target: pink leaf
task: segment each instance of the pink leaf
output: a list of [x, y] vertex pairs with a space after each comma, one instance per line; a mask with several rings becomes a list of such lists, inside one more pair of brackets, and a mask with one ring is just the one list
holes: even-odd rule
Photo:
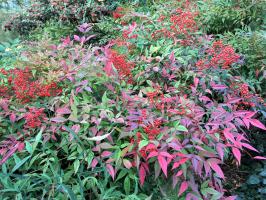
[[181, 171], [180, 169], [175, 176], [177, 176], [177, 177], [182, 175], [183, 173], [182, 169]]
[[94, 158], [91, 163], [91, 167], [94, 168], [95, 168], [98, 163], [98, 160], [95, 158]]
[[15, 153], [18, 148], [18, 145], [15, 145], [7, 154], [3, 156], [2, 160], [0, 160], [0, 165], [4, 164], [8, 159], [9, 158]]
[[154, 157], [158, 155], [158, 152], [154, 151], [152, 151], [147, 158], [148, 159]]
[[216, 160], [218, 159], [209, 159], [208, 162], [210, 166], [217, 174], [220, 178], [224, 178], [224, 175], [221, 169]]
[[74, 35], [74, 40], [79, 41], [80, 41], [80, 37], [76, 35]]
[[180, 163], [179, 162], [175, 162], [173, 165], [172, 170], [179, 167], [180, 165]]
[[114, 181], [115, 175], [115, 171], [112, 165], [111, 164], [107, 164], [106, 167], [108, 172], [111, 176]]
[[14, 123], [16, 120], [16, 116], [13, 112], [9, 117], [11, 122]]
[[254, 159], [265, 160], [266, 160], [266, 157], [260, 156], [255, 156]]
[[246, 143], [242, 143], [242, 147], [243, 146], [247, 148], [256, 152], [258, 152], [258, 150], [257, 150], [253, 147], [250, 145]]
[[171, 63], [175, 62], [175, 55], [173, 51], [172, 51], [169, 57], [169, 59], [171, 62]]
[[123, 163], [126, 168], [129, 169], [133, 166], [132, 165], [130, 161], [125, 159], [123, 159]]
[[266, 130], [266, 126], [265, 128], [264, 124], [262, 124], [259, 120], [255, 119], [249, 119], [249, 121], [252, 125], [261, 129]]
[[67, 114], [71, 114], [71, 110], [65, 107], [64, 108], [60, 108], [56, 110], [56, 114], [62, 115]]
[[178, 197], [184, 193], [188, 188], [188, 184], [187, 181], [183, 181], [181, 184], [180, 189], [178, 195]]
[[139, 171], [140, 182], [141, 186], [143, 185], [145, 180], [146, 174], [146, 173], [145, 169], [143, 165], [141, 165]]
[[103, 151], [101, 155], [103, 157], [108, 157], [112, 155], [112, 152], [108, 151]]
[[241, 159], [241, 153], [238, 148], [232, 147], [232, 151], [234, 155], [237, 160], [239, 165], [240, 165]]
[[195, 77], [194, 80], [194, 85], [196, 89], [197, 87], [199, 82], [199, 78]]
[[107, 75], [107, 76], [111, 76], [113, 73], [112, 62], [108, 61], [105, 66], [104, 69], [104, 70]]
[[24, 150], [25, 145], [24, 142], [19, 142], [18, 145], [18, 150], [20, 153], [23, 149]]
[[224, 150], [222, 145], [220, 144], [218, 144], [216, 148], [219, 155], [221, 159], [222, 160], [223, 160], [224, 154]]
[[63, 117], [53, 117], [55, 118], [51, 118], [51, 121], [58, 123], [64, 122], [67, 120]]
[[237, 199], [237, 196], [230, 196], [228, 197], [227, 197], [223, 200], [233, 200]]
[[162, 169], [162, 170], [166, 177], [167, 177], [167, 164], [168, 166], [166, 159], [161, 155], [158, 156], [158, 161], [160, 166]]
[[160, 156], [161, 155], [165, 157], [172, 158], [172, 154], [171, 156], [168, 152], [160, 152]]
[[213, 87], [211, 88], [218, 90], [222, 90], [228, 88], [228, 87], [224, 85], [215, 84], [211, 86]]
[[229, 140], [233, 143], [235, 143], [235, 141], [234, 137], [232, 133], [230, 133], [230, 128], [226, 128], [223, 132], [225, 137], [227, 137], [225, 138]]
[[240, 101], [242, 99], [240, 98], [232, 98], [228, 99], [227, 103], [232, 104], [234, 104]]

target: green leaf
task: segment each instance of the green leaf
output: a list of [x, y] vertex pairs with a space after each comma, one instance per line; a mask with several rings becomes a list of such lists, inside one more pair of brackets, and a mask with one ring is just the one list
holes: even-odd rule
[[67, 193], [70, 199], [71, 200], [77, 200], [76, 196], [72, 190], [71, 189], [71, 188], [63, 184], [60, 184], [58, 190], [59, 188], [59, 192], [62, 188], [64, 192]]
[[139, 150], [148, 145], [149, 143], [150, 142], [146, 140], [142, 140], [141, 142], [140, 140], [139, 146]]
[[23, 159], [18, 163], [15, 165], [11, 172], [13, 173], [14, 172], [24, 164], [31, 156], [27, 156], [27, 157]]
[[74, 171], [76, 174], [78, 170], [80, 165], [80, 161], [79, 160], [75, 160], [74, 163]]
[[131, 188], [130, 184], [130, 180], [128, 176], [127, 176], [124, 181], [124, 189], [127, 195], [130, 193], [130, 186]]
[[42, 128], [37, 135], [35, 139], [35, 141], [32, 146], [32, 155], [35, 150], [38, 144], [41, 140], [42, 136], [43, 128]]
[[92, 138], [86, 138], [87, 140], [94, 141], [100, 141], [108, 137], [111, 133], [106, 134], [101, 136], [90, 137]]
[[177, 127], [178, 132], [179, 131], [188, 132], [187, 128], [184, 126], [180, 125], [178, 126]]

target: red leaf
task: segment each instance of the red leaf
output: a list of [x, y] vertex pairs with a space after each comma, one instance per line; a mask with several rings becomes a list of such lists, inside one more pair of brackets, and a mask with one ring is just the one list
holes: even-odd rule
[[266, 160], [266, 157], [260, 156], [256, 156], [253, 158], [261, 160]]
[[220, 178], [224, 178], [224, 175], [221, 169], [216, 160], [218, 159], [209, 159], [208, 162], [210, 166], [217, 174]]
[[111, 164], [107, 164], [106, 167], [108, 172], [111, 176], [114, 181], [115, 175], [115, 171], [112, 165]]
[[141, 186], [143, 185], [145, 180], [146, 174], [146, 173], [145, 169], [143, 165], [141, 165], [139, 171], [140, 182]]
[[188, 188], [188, 183], [185, 181], [184, 180], [181, 184], [180, 189], [178, 195], [178, 197], [184, 193]]
[[163, 156], [159, 154], [158, 159], [159, 164], [162, 169], [162, 170], [166, 177], [167, 177], [167, 165], [168, 165], [166, 160]]
[[266, 126], [265, 128], [264, 124], [262, 124], [259, 120], [255, 119], [249, 119], [249, 121], [252, 125], [261, 129], [266, 130]]
[[234, 155], [237, 160], [239, 165], [240, 165], [241, 159], [241, 153], [238, 148], [232, 147], [232, 151]]

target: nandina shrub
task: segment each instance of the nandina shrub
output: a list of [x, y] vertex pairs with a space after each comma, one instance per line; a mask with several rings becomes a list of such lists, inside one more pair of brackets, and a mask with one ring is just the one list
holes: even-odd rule
[[[145, 199], [152, 194], [150, 186], [159, 187], [164, 194], [170, 188], [162, 189], [164, 185], [171, 183], [176, 199], [234, 199], [235, 197], [226, 197], [223, 184], [227, 177], [221, 167], [225, 160], [232, 160], [237, 165], [241, 164], [241, 155], [244, 150], [254, 151], [254, 158], [265, 159], [249, 142], [248, 130], [255, 128], [266, 129], [257, 118], [260, 114], [257, 108], [263, 105], [262, 99], [252, 91], [248, 84], [239, 77], [232, 75], [232, 71], [241, 67], [240, 57], [231, 46], [198, 32], [196, 18], [185, 18], [195, 16], [192, 5], [184, 4], [172, 12], [172, 7], [162, 11], [166, 16], [152, 16], [136, 14], [132, 17], [132, 22], [120, 28], [120, 37], [103, 47], [84, 48], [82, 37], [75, 36], [73, 42], [69, 37], [64, 39], [60, 45], [54, 46], [49, 54], [55, 62], [61, 63], [63, 67], [61, 79], [68, 82], [60, 96], [50, 97], [47, 103], [37, 100], [34, 109], [31, 105], [17, 111], [14, 99], [0, 99], [0, 119], [4, 122], [6, 133], [12, 133], [12, 137], [2, 141], [1, 149], [3, 172], [7, 178], [0, 180], [6, 190], [3, 197], [21, 195], [25, 198], [35, 197], [42, 193], [44, 197], [63, 198], [84, 198]], [[25, 174], [27, 179], [18, 192], [10, 182], [18, 184], [22, 181], [17, 174]], [[152, 33], [163, 30], [164, 34], [152, 38]], [[43, 68], [36, 67], [35, 69], [43, 74]], [[163, 199], [163, 195], [158, 193], [158, 199]], [[186, 24], [178, 23], [183, 20]], [[155, 25], [159, 20], [160, 26]], [[41, 102], [43, 106], [36, 106]], [[60, 53], [63, 49], [63, 57]]]

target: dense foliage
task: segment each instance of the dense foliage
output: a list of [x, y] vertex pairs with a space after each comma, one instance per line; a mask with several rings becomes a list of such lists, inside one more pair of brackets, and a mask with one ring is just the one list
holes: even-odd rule
[[[241, 27], [236, 24], [229, 28], [217, 22], [212, 9], [206, 13], [204, 9], [208, 2], [180, 1], [160, 1], [151, 6], [150, 2], [138, 2], [131, 6], [125, 3], [117, 7], [118, 2], [106, 1], [48, 1], [44, 3], [38, 0], [34, 11], [27, 10], [26, 14], [34, 25], [28, 29], [13, 26], [18, 16], [6, 28], [14, 28], [22, 34], [32, 33], [28, 38], [36, 40], [9, 44], [0, 46], [0, 137], [0, 163], [2, 170], [0, 174], [0, 199], [174, 199], [198, 200], [221, 199], [229, 200], [237, 198], [223, 187], [230, 180], [225, 167], [228, 162], [233, 166], [240, 166], [243, 154], [250, 160], [265, 160], [262, 150], [253, 146], [254, 133], [265, 133], [265, 103], [263, 90], [265, 81], [265, 51], [263, 47], [266, 36], [258, 30], [246, 36], [243, 29], [221, 35], [208, 35], [210, 29], [205, 23], [215, 23], [212, 27], [219, 33]], [[107, 13], [110, 17], [102, 16], [102, 9], [107, 5], [113, 8]], [[245, 18], [236, 19], [238, 24], [243, 19], [246, 25], [258, 17], [254, 16], [247, 23]], [[49, 33], [45, 37], [41, 37], [42, 29]], [[95, 19], [95, 10], [99, 11], [99, 18]], [[104, 33], [109, 35], [101, 38], [97, 35]], [[60, 25], [67, 31], [58, 30]], [[68, 26], [60, 24], [63, 20]], [[229, 20], [236, 20], [229, 16]]]

